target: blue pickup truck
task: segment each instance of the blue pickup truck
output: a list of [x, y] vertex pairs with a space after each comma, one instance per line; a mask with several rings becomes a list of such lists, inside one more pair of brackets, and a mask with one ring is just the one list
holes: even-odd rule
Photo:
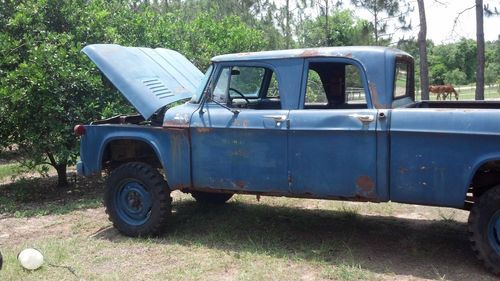
[[473, 250], [486, 266], [496, 274], [500, 273], [500, 109], [500, 102], [414, 101], [414, 63], [411, 56], [399, 50], [380, 47], [342, 47], [288, 50], [232, 54], [214, 57], [205, 75], [182, 55], [172, 50], [126, 47], [115, 45], [89, 45], [82, 50], [97, 66], [107, 81], [111, 82], [138, 111], [138, 115], [120, 116], [75, 127], [75, 133], [81, 137], [81, 162], [76, 166], [79, 174], [86, 176], [109, 172], [104, 200], [109, 218], [120, 232], [129, 236], [158, 235], [168, 226], [171, 209], [171, 191], [178, 190], [191, 194], [197, 202], [205, 204], [223, 204], [235, 194], [244, 194], [377, 202], [396, 202], [457, 208], [470, 210], [468, 229]]

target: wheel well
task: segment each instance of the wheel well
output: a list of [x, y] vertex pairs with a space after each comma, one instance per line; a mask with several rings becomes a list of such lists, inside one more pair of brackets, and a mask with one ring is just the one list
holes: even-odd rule
[[146, 163], [155, 168], [162, 168], [162, 165], [154, 149], [147, 143], [145, 141], [129, 139], [121, 139], [117, 140], [113, 140], [107, 144], [104, 150], [101, 163], [104, 170], [105, 169], [112, 170], [124, 163], [136, 161]]
[[467, 201], [472, 201], [471, 204], [485, 192], [491, 188], [495, 186], [500, 184], [500, 160], [496, 160], [494, 161], [490, 161], [485, 163], [478, 168], [473, 178], [469, 188], [468, 193]]

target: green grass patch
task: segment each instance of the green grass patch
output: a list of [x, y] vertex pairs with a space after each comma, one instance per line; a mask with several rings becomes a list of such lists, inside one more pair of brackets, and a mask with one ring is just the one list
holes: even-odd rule
[[[498, 85], [497, 86], [491, 87], [485, 87], [485, 93], [484, 91], [485, 100], [492, 99], [500, 99], [500, 89]], [[457, 91], [459, 95], [459, 100], [474, 100], [475, 98], [475, 88], [469, 88], [465, 89], [457, 89]]]
[[[459, 101], [464, 100], [475, 100], [475, 85], [469, 86], [471, 85], [462, 86], [458, 86], [456, 85], [454, 86], [459, 96]], [[493, 86], [486, 86], [484, 92], [485, 100], [499, 100], [500, 98], [500, 85], [495, 85]], [[437, 94], [433, 93], [429, 93], [430, 97], [430, 100], [436, 100]], [[450, 96], [451, 96], [451, 100], [455, 100], [455, 99], [454, 95], [450, 95], [446, 100], [450, 100]], [[418, 94], [418, 99], [420, 99], [420, 94]]]
[[330, 280], [343, 280], [347, 281], [364, 280], [371, 280], [373, 276], [369, 271], [362, 269], [361, 265], [354, 263], [341, 263], [335, 266], [327, 267], [322, 271], [322, 277], [326, 278]]
[[103, 184], [101, 179], [89, 179], [73, 182], [68, 188], [57, 188], [57, 176], [52, 177], [20, 178], [13, 182], [0, 185], [0, 214], [17, 217], [27, 217], [40, 216], [52, 214], [65, 214], [75, 210], [81, 209], [94, 208], [102, 206], [102, 202]]
[[[46, 216], [30, 218], [36, 225], [31, 236], [27, 234], [31, 230], [24, 228], [27, 219], [20, 219], [17, 227], [22, 226], [23, 237], [3, 240], [2, 251], [6, 260], [4, 270], [0, 272], [0, 280], [288, 280], [419, 280], [436, 279], [436, 272], [450, 280], [493, 280], [479, 263], [471, 263], [468, 247], [465, 220], [457, 210], [454, 216], [457, 222], [452, 224], [439, 219], [443, 213], [438, 213], [434, 208], [418, 206], [419, 214], [428, 211], [433, 214], [432, 219], [412, 219], [386, 216], [387, 212], [412, 214], [416, 209], [407, 205], [391, 203], [389, 212], [384, 205], [316, 200], [292, 199], [263, 197], [258, 203], [253, 196], [236, 196], [223, 206], [217, 207], [198, 206], [189, 195], [174, 192], [173, 211], [168, 229], [163, 236], [152, 238], [131, 238], [122, 236], [107, 220], [103, 210], [88, 210], [56, 216]], [[46, 257], [46, 263], [40, 270], [29, 272], [21, 269], [14, 257], [25, 247], [39, 248]], [[8, 218], [10, 225], [17, 219]]]
[[18, 208], [18, 206], [14, 204], [7, 205], [7, 208], [3, 208], [5, 213], [12, 213], [15, 217], [19, 218], [23, 218], [36, 216], [65, 214], [71, 212], [75, 210], [93, 208], [101, 207], [103, 204], [101, 198], [84, 198], [68, 202], [52, 202], [28, 207], [22, 208]]
[[5, 178], [14, 176], [18, 174], [19, 174], [19, 164], [3, 164], [5, 165], [0, 165], [0, 180]]

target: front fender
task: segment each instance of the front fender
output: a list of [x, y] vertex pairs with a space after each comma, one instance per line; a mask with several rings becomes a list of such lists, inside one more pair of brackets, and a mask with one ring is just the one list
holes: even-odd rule
[[171, 189], [178, 189], [185, 186], [190, 186], [191, 182], [190, 167], [189, 163], [190, 159], [190, 154], [189, 137], [187, 129], [181, 128], [172, 128], [150, 127], [134, 125], [90, 125], [86, 127], [86, 132], [81, 141], [80, 155], [82, 163], [76, 166], [79, 173], [87, 176], [100, 173], [102, 169], [102, 164], [103, 154], [107, 146], [111, 141], [123, 139], [124, 140], [138, 140], [148, 144], [156, 154], [164, 169]]

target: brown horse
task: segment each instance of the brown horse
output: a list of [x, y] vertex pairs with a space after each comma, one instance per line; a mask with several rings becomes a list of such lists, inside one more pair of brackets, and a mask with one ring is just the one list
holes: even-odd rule
[[429, 92], [432, 93], [436, 93], [437, 95], [437, 100], [446, 100], [449, 94], [451, 101], [451, 94], [453, 93], [455, 97], [456, 100], [458, 100], [458, 94], [454, 88], [451, 84], [446, 84], [448, 85], [430, 85], [429, 88]]

